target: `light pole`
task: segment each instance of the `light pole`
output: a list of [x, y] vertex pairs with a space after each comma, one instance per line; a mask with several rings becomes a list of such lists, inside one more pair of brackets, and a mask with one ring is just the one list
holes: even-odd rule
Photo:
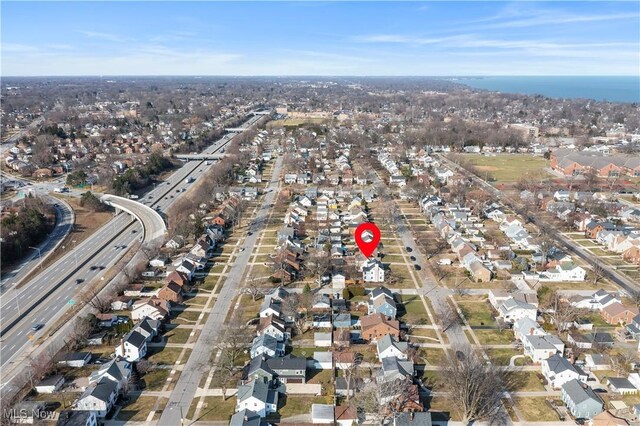
[[29, 248], [34, 249], [38, 251], [38, 257], [41, 269], [43, 268], [42, 264], [41, 253], [41, 249], [37, 247], [29, 246]]
[[72, 240], [72, 242], [74, 245], [74, 253], [75, 265], [77, 268], [78, 264], [77, 256], [76, 245], [76, 240]]

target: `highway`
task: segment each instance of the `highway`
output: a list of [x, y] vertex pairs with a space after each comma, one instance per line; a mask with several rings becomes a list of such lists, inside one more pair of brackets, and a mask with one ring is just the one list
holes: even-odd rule
[[[31, 341], [48, 333], [46, 326], [52, 324], [74, 303], [73, 298], [80, 288], [93, 280], [99, 280], [122, 256], [133, 243], [142, 236], [143, 228], [130, 214], [121, 213], [76, 247], [67, 247], [68, 253], [47, 269], [26, 284], [18, 292], [2, 296], [0, 311], [0, 343], [0, 370], [2, 378], [1, 390], [17, 373], [11, 363], [24, 355], [25, 350], [32, 349]], [[187, 163], [170, 176], [167, 180], [136, 201], [130, 201], [129, 206], [140, 203], [150, 206], [160, 214], [179, 197], [188, 194], [187, 190], [191, 183], [186, 183], [185, 178], [191, 177], [197, 180], [210, 166], [201, 160]], [[227, 134], [206, 149], [205, 153], [214, 153], [228, 144], [235, 135]], [[242, 125], [247, 129], [262, 117], [254, 116]], [[43, 328], [37, 331], [32, 330], [33, 324], [45, 324]]]

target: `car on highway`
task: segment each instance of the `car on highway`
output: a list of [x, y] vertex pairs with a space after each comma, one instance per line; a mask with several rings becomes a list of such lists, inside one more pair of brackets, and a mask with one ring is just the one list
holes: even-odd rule
[[406, 251], [408, 252], [412, 252], [413, 250], [410, 246], [406, 246]]
[[422, 269], [420, 265], [416, 264], [414, 264], [414, 268], [415, 270], [420, 271]]
[[94, 265], [89, 268], [91, 269], [89, 270], [94, 271], [98, 269], [98, 266]]
[[245, 251], [245, 248], [240, 248], [239, 252], [241, 252]]
[[39, 323], [35, 323], [31, 328], [32, 331], [37, 331], [44, 327], [44, 324]]
[[249, 231], [247, 233], [248, 237], [249, 236], [253, 235], [253, 232]]
[[135, 233], [134, 234], [138, 231], [134, 229], [134, 230], [131, 231], [131, 233]]
[[79, 278], [75, 280], [76, 285], [77, 284], [82, 284], [80, 283], [84, 282], [84, 279]]
[[416, 261], [416, 257], [414, 256], [410, 256], [410, 260], [412, 261]]

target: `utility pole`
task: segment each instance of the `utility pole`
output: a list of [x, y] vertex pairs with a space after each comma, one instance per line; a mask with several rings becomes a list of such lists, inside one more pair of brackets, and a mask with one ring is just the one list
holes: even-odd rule
[[38, 257], [41, 270], [43, 268], [42, 263], [41, 253], [41, 249], [37, 247], [29, 246], [29, 248], [34, 249], [38, 251]]

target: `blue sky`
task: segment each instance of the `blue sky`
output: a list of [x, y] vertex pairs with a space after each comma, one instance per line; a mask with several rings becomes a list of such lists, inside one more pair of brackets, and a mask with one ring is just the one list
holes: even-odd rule
[[2, 75], [418, 75], [433, 76], [456, 75], [637, 75], [640, 71], [640, 2], [356, 2], [352, 3], [336, 2], [191, 2], [1, 2], [2, 43]]

